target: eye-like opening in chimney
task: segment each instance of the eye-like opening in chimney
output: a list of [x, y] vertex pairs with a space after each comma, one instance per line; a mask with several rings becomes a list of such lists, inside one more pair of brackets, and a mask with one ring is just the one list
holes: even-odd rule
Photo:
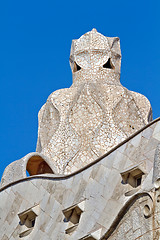
[[81, 70], [81, 68], [75, 61], [74, 64], [73, 72], [77, 72], [77, 71]]
[[109, 58], [107, 62], [103, 65], [103, 69], [104, 68], [114, 69], [114, 67], [111, 61], [111, 58]]

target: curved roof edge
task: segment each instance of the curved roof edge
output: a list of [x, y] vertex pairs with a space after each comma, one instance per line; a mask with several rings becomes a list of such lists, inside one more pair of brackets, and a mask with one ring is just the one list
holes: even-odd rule
[[[9, 183], [4, 186], [0, 188], [0, 192], [7, 188], [20, 182], [26, 181], [27, 180], [39, 178], [40, 179], [47, 179], [58, 180], [56, 179], [62, 180], [67, 179], [80, 173], [92, 166], [94, 165], [112, 153], [120, 147], [126, 143], [130, 140], [132, 139], [140, 133], [155, 123], [159, 121], [160, 121], [160, 117], [159, 117], [148, 124], [136, 132], [126, 139], [116, 146], [106, 153], [89, 164], [88, 164], [82, 168], [70, 174], [66, 175], [47, 174], [43, 175], [44, 174], [38, 175], [36, 175], [20, 179], [17, 180]], [[37, 151], [36, 154], [38, 154]]]

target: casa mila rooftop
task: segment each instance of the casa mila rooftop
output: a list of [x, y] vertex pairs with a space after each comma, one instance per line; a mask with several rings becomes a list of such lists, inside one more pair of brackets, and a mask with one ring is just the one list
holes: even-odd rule
[[152, 121], [152, 109], [149, 101], [145, 96], [127, 89], [121, 85], [120, 80], [121, 58], [120, 41], [118, 37], [105, 37], [94, 29], [72, 42], [70, 54], [70, 63], [73, 79], [73, 83], [70, 88], [62, 89], [53, 92], [39, 111], [38, 137], [36, 151], [29, 153], [21, 159], [13, 162], [5, 168], [1, 181], [0, 194], [0, 240], [7, 240], [122, 240], [160, 240], [160, 118]]

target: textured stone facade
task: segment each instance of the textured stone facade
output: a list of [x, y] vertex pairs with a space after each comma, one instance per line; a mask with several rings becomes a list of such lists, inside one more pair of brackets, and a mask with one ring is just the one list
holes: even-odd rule
[[[0, 240], [16, 240], [20, 239], [29, 240], [68, 240], [107, 240], [160, 240], [160, 234], [160, 118], [150, 123], [151, 117], [151, 109], [149, 101], [140, 94], [129, 91], [120, 84], [120, 66], [121, 56], [118, 38], [106, 38], [94, 29], [72, 43], [70, 61], [73, 74], [73, 85], [68, 89], [59, 90], [51, 94], [39, 113], [39, 125], [37, 149], [37, 153], [30, 153], [23, 158], [10, 164], [5, 170], [1, 181], [0, 198]], [[27, 169], [31, 177], [25, 176]]]
[[73, 77], [73, 85], [68, 89], [62, 89], [55, 92], [50, 95], [46, 103], [39, 112], [39, 129], [37, 151], [42, 153], [53, 161], [58, 173], [70, 173], [88, 164], [108, 151], [136, 131], [140, 129], [148, 123], [151, 119], [151, 107], [149, 101], [141, 94], [130, 91], [123, 87], [120, 83], [121, 51], [119, 37], [111, 38], [103, 36], [94, 29], [92, 31], [85, 34], [77, 40], [73, 40], [70, 55], [70, 61]]
[[[18, 215], [35, 206], [39, 205], [39, 212], [36, 218], [34, 227], [29, 235], [23, 239], [36, 239], [49, 240], [53, 239], [57, 240], [68, 239], [78, 240], [79, 239], [89, 239], [85, 237], [97, 232], [99, 237], [90, 239], [109, 239], [114, 240], [127, 239], [139, 239], [144, 240], [159, 239], [160, 203], [159, 175], [154, 183], [152, 183], [153, 171], [153, 164], [158, 143], [160, 142], [160, 121], [159, 119], [108, 153], [104, 156], [78, 172], [64, 176], [56, 176], [52, 174], [38, 175], [16, 181], [5, 186], [0, 191], [0, 228], [1, 239], [8, 239], [15, 240], [19, 239], [19, 234], [23, 232], [24, 226], [19, 224], [20, 220]], [[133, 167], [143, 169], [142, 182], [139, 186], [133, 187], [129, 184], [122, 181], [122, 173], [127, 170], [132, 171]], [[77, 225], [69, 222], [69, 218], [65, 220], [64, 210], [75, 207], [82, 202], [80, 218]], [[72, 227], [72, 231], [67, 234], [66, 230]]]

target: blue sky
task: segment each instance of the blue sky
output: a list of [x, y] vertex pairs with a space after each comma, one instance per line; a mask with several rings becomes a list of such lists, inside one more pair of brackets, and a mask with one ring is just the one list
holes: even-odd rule
[[110, 37], [116, 36], [120, 37], [122, 54], [121, 83], [129, 89], [143, 94], [148, 97], [152, 105], [154, 119], [160, 116], [160, 48], [159, 44], [160, 34], [160, 1], [136, 0], [132, 1], [126, 0], [103, 1], [85, 0], [78, 1], [30, 0], [17, 1], [5, 0], [0, 3], [0, 95], [0, 106], [1, 110], [0, 127], [0, 177], [5, 168], [9, 163], [22, 157], [30, 152], [35, 151], [36, 145], [38, 124], [37, 119], [38, 111], [45, 102], [50, 93], [60, 88], [65, 88], [70, 86], [72, 82], [72, 77], [69, 62], [69, 56], [71, 43], [72, 39], [76, 39], [94, 27], [103, 34]]

